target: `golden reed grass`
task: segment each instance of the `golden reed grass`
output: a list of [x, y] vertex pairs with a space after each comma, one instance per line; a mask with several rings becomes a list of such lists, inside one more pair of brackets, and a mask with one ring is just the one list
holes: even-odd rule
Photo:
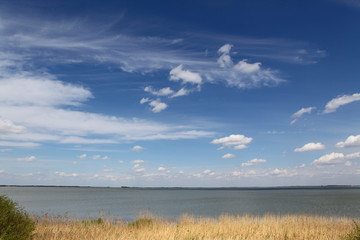
[[265, 239], [274, 240], [296, 239], [309, 240], [330, 240], [343, 239], [348, 233], [352, 231], [354, 226], [351, 219], [343, 217], [331, 217], [304, 215], [284, 215], [246, 216], [222, 216], [218, 218], [211, 218], [195, 217], [188, 215], [184, 215], [176, 221], [162, 218], [140, 218], [136, 221], [129, 223], [121, 221], [100, 220], [84, 221], [72, 219], [47, 218], [37, 218], [36, 235], [35, 239], [48, 240], [90, 240], [94, 239], [105, 240], [132, 239], [157, 240], [224, 239], [234, 239], [261, 240]]

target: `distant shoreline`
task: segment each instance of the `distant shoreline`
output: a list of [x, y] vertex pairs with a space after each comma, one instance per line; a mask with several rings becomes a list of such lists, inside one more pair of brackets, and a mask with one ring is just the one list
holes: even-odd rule
[[54, 188], [90, 188], [113, 189], [125, 189], [148, 190], [314, 190], [329, 189], [327, 190], [336, 189], [360, 189], [360, 185], [326, 185], [304, 186], [281, 186], [259, 187], [143, 187], [123, 186], [119, 187], [99, 186], [76, 186], [54, 185], [0, 185], [0, 188], [9, 187], [34, 187], [45, 188], [49, 187]]

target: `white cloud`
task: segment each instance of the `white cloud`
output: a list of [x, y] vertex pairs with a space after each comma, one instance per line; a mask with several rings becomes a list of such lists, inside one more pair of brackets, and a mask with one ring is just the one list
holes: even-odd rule
[[312, 162], [312, 165], [321, 166], [333, 166], [337, 164], [345, 162], [347, 160], [351, 160], [360, 159], [360, 152], [353, 153], [345, 155], [342, 153], [337, 153], [333, 152], [333, 153], [328, 154], [321, 157], [317, 159]]
[[144, 172], [147, 170], [139, 164], [135, 164], [133, 168], [134, 171], [138, 173], [143, 172]]
[[17, 134], [26, 132], [26, 128], [23, 126], [15, 125], [11, 120], [1, 119], [0, 120], [0, 134], [14, 133]]
[[145, 162], [142, 160], [133, 160], [135, 161], [131, 161], [131, 163], [136, 164], [140, 164]]
[[233, 134], [226, 137], [221, 138], [212, 140], [211, 143], [214, 144], [221, 144], [224, 146], [230, 147], [234, 147], [234, 149], [243, 149], [247, 147], [246, 145], [250, 143], [253, 139], [251, 137], [247, 137], [243, 135], [235, 135]]
[[316, 108], [314, 107], [310, 107], [306, 108], [302, 108], [298, 111], [294, 113], [291, 117], [294, 118], [299, 118], [304, 114], [306, 113], [309, 114]]
[[143, 98], [140, 100], [140, 104], [143, 104], [148, 102], [151, 101], [149, 98]]
[[228, 153], [224, 155], [223, 154], [222, 159], [227, 159], [236, 157], [236, 155]]
[[250, 74], [256, 72], [260, 70], [260, 66], [261, 64], [260, 62], [252, 63], [253, 64], [247, 63], [247, 59], [245, 59], [240, 61], [234, 67], [234, 69], [242, 73], [246, 74]]
[[36, 157], [34, 156], [28, 156], [30, 157], [22, 158], [17, 158], [17, 161], [28, 162], [32, 162], [36, 160]]
[[55, 174], [61, 177], [77, 177], [80, 175], [77, 173], [70, 173], [60, 172], [56, 171]]
[[22, 105], [51, 106], [57, 106], [66, 105], [77, 106], [88, 99], [93, 97], [90, 91], [81, 86], [77, 86], [72, 84], [66, 84], [57, 80], [51, 75], [46, 74], [45, 76], [39, 75], [31, 75], [31, 73], [24, 72], [19, 75], [12, 75], [0, 80], [0, 103], [8, 105]]
[[360, 135], [354, 136], [352, 135], [348, 137], [345, 141], [346, 142], [338, 142], [335, 146], [339, 148], [356, 147], [360, 147]]
[[161, 100], [154, 100], [149, 103], [149, 104], [152, 108], [151, 110], [156, 113], [158, 113], [162, 111], [167, 108], [167, 104], [162, 102], [159, 101]]
[[101, 160], [107, 160], [111, 158], [107, 156], [105, 156], [101, 158], [103, 159]]
[[0, 141], [0, 146], [11, 147], [36, 147], [40, 146], [40, 144], [31, 142], [16, 142], [4, 141]]
[[324, 112], [325, 114], [335, 112], [338, 108], [342, 106], [356, 101], [360, 101], [360, 93], [355, 93], [351, 95], [345, 95], [337, 97], [333, 99], [326, 104]]
[[144, 150], [144, 148], [140, 146], [134, 146], [132, 149], [132, 151], [140, 151]]
[[188, 70], [182, 70], [183, 66], [182, 64], [174, 68], [170, 71], [170, 80], [175, 81], [179, 81], [181, 80], [183, 84], [189, 83], [192, 84], [200, 84], [202, 83], [202, 79], [200, 75], [200, 74], [192, 72]]
[[166, 96], [170, 95], [174, 93], [174, 91], [170, 89], [170, 87], [163, 88], [157, 91], [152, 88], [151, 86], [146, 86], [148, 87], [145, 87], [144, 91], [147, 92], [151, 93], [152, 95], [159, 96]]
[[224, 45], [218, 49], [218, 54], [229, 54], [231, 49], [231, 48], [234, 46], [230, 44], [226, 44]]
[[224, 81], [230, 86], [241, 88], [250, 88], [266, 86], [275, 86], [284, 81], [284, 80], [279, 77], [277, 72], [269, 68], [265, 69], [261, 67], [261, 62], [249, 63], [247, 59], [240, 60], [237, 64], [234, 64], [231, 58], [230, 53], [232, 45], [228, 44], [224, 44], [218, 51], [219, 56], [217, 62], [220, 67], [219, 69], [214, 68], [207, 73], [203, 73], [209, 81], [213, 81], [220, 80]]
[[345, 155], [342, 153], [338, 153], [332, 152], [334, 153], [327, 154], [317, 159], [312, 162], [312, 165], [320, 166], [324, 166], [328, 165], [329, 166], [337, 164], [343, 162], [345, 158]]
[[85, 159], [87, 156], [87, 154], [83, 154], [78, 157], [81, 159]]
[[300, 148], [297, 148], [293, 151], [296, 152], [305, 152], [319, 150], [325, 149], [325, 145], [319, 142], [318, 143], [310, 142], [312, 143], [308, 143], [304, 145], [304, 146]]
[[109, 144], [116, 143], [118, 142], [113, 140], [107, 139], [88, 139], [80, 137], [74, 136], [68, 136], [70, 137], [65, 137], [60, 139], [59, 143], [68, 144]]
[[347, 167], [352, 166], [352, 162], [350, 161], [346, 161], [345, 164], [345, 166], [349, 166]]
[[224, 68], [233, 66], [233, 63], [231, 58], [230, 55], [226, 54], [222, 54], [218, 59], [217, 62], [220, 66], [220, 67]]
[[259, 159], [255, 158], [245, 163], [242, 163], [241, 166], [246, 167], [257, 165], [262, 163], [266, 163], [267, 161], [263, 159]]
[[295, 119], [291, 121], [290, 124], [290, 125], [294, 125], [292, 124], [296, 123], [297, 119]]
[[170, 98], [173, 98], [183, 96], [188, 95], [191, 91], [185, 88], [181, 88], [181, 89], [177, 91], [177, 92], [170, 96]]
[[356, 152], [356, 153], [347, 154], [346, 157], [346, 159], [352, 160], [356, 159], [360, 159], [360, 152]]
[[161, 171], [165, 171], [167, 169], [161, 166], [156, 170]]
[[95, 159], [100, 159], [101, 157], [101, 155], [94, 155], [93, 154], [92, 159], [97, 160]]

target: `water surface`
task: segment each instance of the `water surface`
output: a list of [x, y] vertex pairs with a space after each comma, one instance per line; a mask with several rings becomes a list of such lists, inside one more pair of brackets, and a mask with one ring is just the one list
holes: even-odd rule
[[66, 213], [71, 217], [85, 218], [90, 217], [98, 217], [100, 213], [116, 218], [127, 220], [132, 220], [138, 217], [140, 213], [148, 211], [169, 218], [175, 218], [180, 216], [184, 213], [189, 213], [198, 216], [218, 217], [222, 214], [241, 214], [262, 215], [268, 213], [284, 214], [293, 213], [303, 213], [360, 218], [360, 189], [254, 189], [250, 190], [228, 189], [143, 189], [121, 188], [91, 188], [69, 187], [0, 187], [0, 194], [5, 194], [15, 200], [29, 212], [37, 214], [49, 213], [62, 215]]

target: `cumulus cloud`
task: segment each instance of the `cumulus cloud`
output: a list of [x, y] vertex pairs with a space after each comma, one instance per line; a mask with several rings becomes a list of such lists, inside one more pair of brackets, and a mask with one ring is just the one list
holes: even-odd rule
[[317, 159], [312, 162], [312, 165], [321, 166], [329, 166], [337, 164], [343, 162], [345, 158], [345, 155], [342, 153], [337, 153], [333, 152], [329, 154], [327, 154]]
[[101, 157], [101, 155], [94, 155], [93, 154], [92, 159], [97, 160], [95, 159], [100, 159]]
[[360, 101], [360, 93], [355, 93], [351, 95], [345, 95], [337, 97], [333, 99], [326, 104], [324, 112], [325, 114], [335, 112], [338, 108], [342, 106], [356, 101]]
[[165, 171], [167, 169], [161, 166], [156, 170], [161, 171]]
[[248, 144], [253, 140], [251, 137], [247, 137], [243, 135], [237, 134], [239, 135], [233, 134], [229, 135], [229, 136], [217, 139], [215, 139], [210, 142], [213, 144], [220, 144], [224, 146], [236, 149], [242, 149], [247, 148], [247, 144]]
[[134, 160], [130, 162], [134, 164], [140, 164], [145, 162], [142, 160]]
[[192, 72], [188, 70], [183, 70], [183, 66], [182, 64], [174, 68], [170, 71], [170, 80], [175, 81], [181, 81], [183, 85], [184, 84], [188, 83], [193, 84], [200, 84], [202, 83], [202, 79], [200, 75], [200, 74]]
[[83, 154], [78, 157], [81, 159], [85, 159], [87, 156], [87, 154]]
[[307, 152], [312, 151], [325, 149], [325, 145], [319, 142], [318, 143], [310, 142], [312, 143], [308, 143], [304, 145], [304, 146], [300, 148], [297, 148], [293, 151], [296, 152]]
[[103, 159], [101, 160], [107, 160], [111, 158], [107, 156], [105, 156], [101, 158]]
[[241, 164], [241, 166], [246, 167], [257, 165], [262, 163], [266, 163], [267, 161], [263, 159], [262, 159], [255, 158], [247, 162]]
[[174, 91], [170, 89], [170, 87], [163, 88], [159, 90], [158, 91], [153, 89], [151, 86], [146, 86], [148, 87], [145, 87], [144, 91], [147, 92], [151, 93], [152, 95], [159, 96], [166, 96], [170, 95], [174, 93]]
[[236, 155], [228, 153], [224, 155], [223, 154], [222, 159], [227, 159], [236, 157]]
[[134, 146], [132, 149], [132, 151], [142, 151], [144, 148], [140, 146]]
[[16, 125], [10, 120], [4, 119], [0, 119], [0, 134], [14, 133], [17, 134], [26, 132], [26, 128], [24, 126]]
[[224, 44], [218, 51], [219, 57], [217, 61], [220, 69], [212, 69], [209, 73], [205, 74], [210, 82], [216, 79], [224, 81], [229, 85], [240, 88], [250, 88], [266, 86], [275, 86], [284, 81], [284, 80], [279, 77], [277, 71], [273, 70], [269, 68], [266, 69], [261, 67], [261, 62], [249, 63], [247, 59], [241, 59], [238, 63], [234, 65], [233, 61], [230, 55], [230, 52], [233, 46], [229, 44]]
[[352, 160], [356, 159], [360, 159], [360, 152], [356, 152], [356, 153], [347, 154], [346, 157], [346, 159]]
[[34, 156], [28, 156], [30, 157], [21, 158], [17, 158], [17, 161], [26, 162], [32, 162], [36, 160], [36, 157]]
[[343, 163], [348, 160], [351, 160], [360, 159], [360, 152], [353, 153], [344, 155], [343, 153], [339, 153], [333, 152], [334, 153], [327, 154], [317, 159], [312, 162], [312, 165], [319, 166], [333, 166], [337, 164]]
[[354, 136], [353, 135], [349, 136], [344, 142], [338, 142], [335, 146], [339, 148], [356, 147], [360, 147], [360, 135]]
[[167, 108], [167, 104], [162, 102], [159, 100], [154, 100], [152, 101], [148, 104], [152, 107], [151, 111], [155, 112], [153, 113], [158, 113], [162, 111]]
[[135, 164], [133, 168], [133, 170], [137, 173], [145, 172], [147, 170], [139, 164]]

